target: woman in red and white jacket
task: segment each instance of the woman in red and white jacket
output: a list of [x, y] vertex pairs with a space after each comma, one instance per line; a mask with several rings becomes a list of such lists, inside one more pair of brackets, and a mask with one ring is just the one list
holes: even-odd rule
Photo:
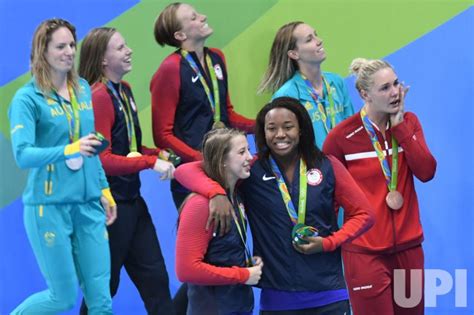
[[[390, 64], [382, 60], [369, 60], [358, 58], [351, 63], [351, 70], [356, 76], [356, 87], [365, 103], [360, 112], [347, 119], [330, 132], [324, 144], [323, 151], [334, 156], [344, 164], [375, 209], [375, 224], [371, 230], [343, 246], [343, 257], [346, 278], [354, 314], [423, 314], [424, 310], [423, 298], [418, 305], [398, 305], [393, 286], [395, 269], [405, 270], [407, 284], [411, 283], [410, 277], [417, 277], [412, 281], [421, 288], [423, 284], [423, 273], [424, 259], [422, 247], [423, 235], [414, 183], [414, 176], [424, 182], [431, 180], [435, 174], [436, 162], [426, 144], [421, 126], [416, 115], [410, 112], [404, 113], [404, 99], [408, 88], [404, 88]], [[411, 270], [421, 270], [417, 273]]]

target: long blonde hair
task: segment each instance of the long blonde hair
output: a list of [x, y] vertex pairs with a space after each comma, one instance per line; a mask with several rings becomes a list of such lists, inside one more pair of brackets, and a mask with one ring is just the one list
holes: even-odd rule
[[278, 31], [273, 42], [270, 54], [268, 67], [258, 88], [258, 93], [270, 92], [272, 93], [279, 89], [284, 83], [292, 77], [298, 68], [297, 62], [288, 56], [288, 51], [295, 49], [297, 40], [293, 35], [293, 33], [296, 27], [305, 23], [300, 21], [295, 21], [282, 26]]
[[[59, 18], [44, 20], [36, 29], [33, 38], [30, 59], [30, 66], [32, 75], [35, 77], [36, 83], [41, 90], [47, 93], [54, 90], [55, 88], [51, 79], [51, 67], [48, 62], [45, 55], [48, 45], [52, 38], [52, 34], [61, 27], [65, 27], [72, 33], [75, 43], [77, 40], [75, 27], [67, 21]], [[78, 86], [78, 76], [73, 66], [73, 68], [68, 72], [67, 77], [68, 83], [72, 85], [76, 90]]]

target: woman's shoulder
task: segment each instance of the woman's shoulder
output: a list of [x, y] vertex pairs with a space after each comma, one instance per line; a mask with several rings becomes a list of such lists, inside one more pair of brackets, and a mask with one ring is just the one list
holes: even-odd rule
[[295, 78], [295, 76], [294, 76], [288, 80], [276, 91], [275, 92], [272, 97], [272, 100], [279, 97], [289, 97], [298, 98], [298, 91], [297, 84], [298, 84]]

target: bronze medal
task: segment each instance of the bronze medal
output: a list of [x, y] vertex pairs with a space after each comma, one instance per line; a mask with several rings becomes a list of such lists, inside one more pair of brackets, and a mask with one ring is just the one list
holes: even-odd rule
[[82, 166], [84, 161], [82, 156], [81, 156], [73, 158], [67, 159], [66, 158], [65, 162], [68, 168], [74, 171], [75, 171], [79, 170]]
[[212, 127], [212, 129], [219, 129], [226, 128], [225, 124], [221, 121], [215, 121]]
[[127, 158], [138, 157], [142, 156], [142, 154], [138, 152], [134, 151], [132, 152], [131, 152], [127, 154]]
[[386, 202], [389, 207], [393, 210], [399, 210], [403, 205], [404, 201], [403, 197], [400, 192], [399, 192], [395, 190], [389, 192], [386, 197]]

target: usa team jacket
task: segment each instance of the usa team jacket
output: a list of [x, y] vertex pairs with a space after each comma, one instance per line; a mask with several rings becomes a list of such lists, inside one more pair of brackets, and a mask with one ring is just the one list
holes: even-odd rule
[[[162, 148], [170, 148], [181, 157], [184, 162], [202, 159], [199, 151], [204, 134], [212, 128], [213, 120], [213, 112], [206, 93], [202, 84], [187, 60], [181, 56], [180, 50], [176, 50], [164, 60], [152, 78], [150, 85], [152, 108], [152, 114], [153, 134], [155, 145]], [[205, 54], [210, 56], [216, 75], [219, 87], [221, 120], [228, 126], [249, 132], [253, 132], [254, 120], [248, 119], [236, 113], [230, 100], [225, 59], [222, 51], [215, 48], [204, 48]], [[212, 92], [212, 83], [207, 72], [203, 70], [194, 52], [189, 52], [198, 66]]]
[[[83, 157], [84, 163], [81, 169], [73, 171], [66, 166], [65, 148], [69, 143], [69, 130], [67, 118], [61, 103], [67, 104], [65, 108], [70, 108], [69, 102], [52, 93], [44, 94], [35, 83], [35, 79], [33, 77], [27, 84], [17, 91], [11, 103], [9, 110], [9, 116], [11, 127], [11, 137], [14, 157], [19, 167], [23, 169], [30, 169], [25, 190], [23, 196], [23, 202], [28, 205], [43, 204], [72, 203], [81, 203], [100, 199], [101, 190], [109, 187], [100, 161], [97, 156]], [[94, 131], [94, 119], [90, 88], [86, 81], [81, 77], [76, 95], [79, 106], [80, 124], [80, 138]]]
[[403, 122], [386, 130], [385, 142], [378, 128], [374, 127], [381, 146], [386, 154], [391, 168], [392, 146], [391, 137], [392, 133], [399, 143], [398, 180], [397, 190], [403, 195], [404, 201], [403, 207], [397, 211], [392, 210], [386, 205], [385, 198], [388, 192], [388, 188], [375, 151], [364, 127], [359, 112], [343, 122], [330, 132], [324, 144], [324, 153], [333, 155], [344, 164], [375, 210], [375, 225], [367, 232], [343, 247], [342, 249], [359, 252], [396, 252], [419, 245], [423, 240], [423, 232], [421, 224], [417, 196], [415, 191], [413, 175], [423, 182], [431, 180], [435, 173], [437, 163], [427, 147], [419, 120], [413, 113], [407, 112], [404, 116]]
[[[339, 247], [368, 230], [373, 225], [373, 212], [365, 196], [340, 162], [332, 156], [324, 159], [315, 171], [319, 174], [315, 181], [307, 185], [307, 207], [305, 224], [317, 227], [323, 239], [323, 253], [306, 255], [296, 252], [292, 244], [291, 232], [293, 227], [279, 189], [277, 180], [262, 160], [256, 159], [252, 167], [250, 177], [242, 181], [238, 187], [244, 202], [253, 236], [254, 254], [262, 257], [264, 264], [260, 287], [289, 291], [327, 291], [345, 289], [345, 283], [342, 272], [342, 264]], [[175, 178], [188, 188], [210, 198], [218, 194], [226, 194], [221, 186], [207, 177], [198, 162], [181, 165], [175, 173]], [[293, 203], [297, 208], [299, 196], [299, 168], [297, 165], [292, 185], [288, 186]], [[341, 229], [337, 229], [337, 213], [340, 205], [345, 209], [345, 222]]]
[[130, 86], [127, 82], [121, 81], [122, 88], [129, 101], [131, 113], [134, 121], [135, 131], [137, 142], [137, 147], [142, 156], [131, 158], [126, 157], [130, 151], [125, 114], [121, 103], [113, 95], [107, 86], [101, 82], [94, 84], [92, 91], [92, 95], [95, 119], [96, 130], [103, 134], [111, 144], [99, 155], [107, 176], [113, 196], [116, 201], [122, 201], [133, 200], [140, 195], [140, 182], [139, 173], [141, 170], [153, 168], [158, 156], [160, 149], [148, 148], [141, 143], [142, 134], [138, 117], [138, 109]]

